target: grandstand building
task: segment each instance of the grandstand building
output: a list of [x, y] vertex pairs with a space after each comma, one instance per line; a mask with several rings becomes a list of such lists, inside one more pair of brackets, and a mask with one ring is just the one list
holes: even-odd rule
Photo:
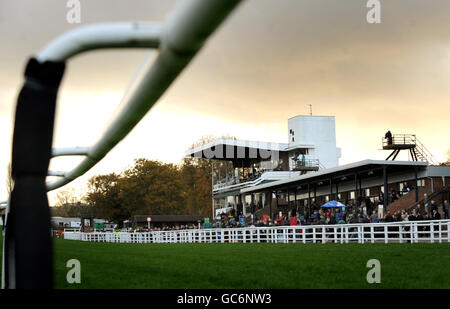
[[450, 166], [431, 165], [422, 145], [417, 141], [414, 135], [389, 137], [389, 147], [386, 147], [386, 140], [383, 140], [383, 149], [390, 150], [410, 148], [412, 154], [424, 154], [412, 156], [413, 161], [376, 160], [367, 160], [339, 166], [338, 161], [342, 152], [336, 147], [335, 118], [331, 116], [296, 116], [288, 120], [288, 143], [275, 143], [228, 139], [219, 139], [187, 151], [185, 156], [211, 159], [215, 162], [228, 162], [230, 168], [218, 175], [213, 175], [213, 215], [242, 213], [248, 218], [252, 213], [256, 219], [268, 213], [273, 219], [281, 212], [283, 216], [300, 215], [310, 215], [324, 203], [331, 200], [338, 200], [350, 206], [357, 207], [365, 205], [370, 209], [382, 204], [385, 212], [412, 208], [422, 201], [426, 192], [428, 198], [440, 202], [449, 197]]

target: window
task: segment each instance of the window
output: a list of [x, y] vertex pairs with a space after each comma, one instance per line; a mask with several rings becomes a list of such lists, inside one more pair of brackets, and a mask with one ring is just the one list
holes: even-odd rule
[[365, 195], [366, 197], [370, 196], [370, 188], [366, 188], [368, 189], [365, 189]]
[[351, 191], [350, 194], [350, 199], [355, 199], [355, 191]]
[[326, 195], [325, 197], [325, 201], [328, 202], [329, 200], [329, 195]]
[[425, 187], [425, 179], [419, 179], [418, 182], [418, 187]]

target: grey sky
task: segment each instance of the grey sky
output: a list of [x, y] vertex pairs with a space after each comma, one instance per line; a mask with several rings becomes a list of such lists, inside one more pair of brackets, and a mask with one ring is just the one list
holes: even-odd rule
[[[285, 142], [288, 118], [298, 114], [308, 114], [308, 104], [313, 104], [313, 113], [317, 115], [335, 115], [338, 143], [343, 149], [342, 163], [368, 158], [384, 158], [387, 154], [379, 151], [381, 137], [387, 129], [397, 133], [414, 133], [442, 161], [449, 146], [450, 74], [450, 0], [382, 0], [382, 24], [366, 23], [366, 0], [250, 0], [244, 2], [223, 25], [139, 126], [96, 168], [88, 175], [121, 168], [132, 163], [131, 159], [141, 156], [173, 162], [180, 160], [186, 147], [204, 134], [232, 134], [238, 137]], [[60, 97], [55, 144], [69, 146], [90, 144], [113, 113], [128, 82], [146, 51], [107, 51], [80, 56], [70, 62]], [[66, 23], [66, 0], [1, 0], [0, 5], [0, 36], [2, 40], [0, 52], [0, 141], [5, 147], [0, 156], [0, 184], [9, 157], [10, 122], [17, 93], [22, 81], [22, 74], [27, 58], [37, 52], [54, 37], [77, 26]], [[140, 20], [163, 20], [179, 1], [163, 0], [82, 0], [82, 24], [98, 22]], [[0, 185], [1, 198], [4, 186]]]

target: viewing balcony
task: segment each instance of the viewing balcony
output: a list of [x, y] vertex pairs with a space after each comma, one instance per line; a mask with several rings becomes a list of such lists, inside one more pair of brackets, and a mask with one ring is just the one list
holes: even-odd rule
[[244, 187], [248, 187], [255, 186], [264, 182], [268, 182], [273, 181], [287, 179], [300, 175], [300, 171], [267, 171], [262, 173], [259, 177], [252, 179], [247, 179], [243, 181], [236, 178], [230, 178], [217, 184], [213, 186], [213, 194], [219, 193], [221, 192], [230, 191], [243, 188]]

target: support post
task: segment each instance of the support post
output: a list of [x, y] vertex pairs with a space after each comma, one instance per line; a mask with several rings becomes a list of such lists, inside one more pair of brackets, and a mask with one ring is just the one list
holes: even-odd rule
[[311, 194], [310, 187], [310, 183], [308, 183], [308, 209], [312, 208], [311, 207]]
[[336, 179], [335, 188], [335, 200], [338, 200], [339, 199], [338, 194], [339, 196], [339, 183], [338, 185], [339, 179]]
[[414, 166], [415, 183], [415, 198], [416, 204], [419, 200], [418, 183], [418, 175], [417, 166]]
[[279, 201], [278, 194], [278, 190], [275, 192], [276, 196], [276, 206], [278, 212], [279, 206]]
[[[290, 206], [290, 193], [288, 188], [287, 191], [287, 207], [289, 212]], [[289, 214], [288, 215], [289, 217]]]
[[[314, 186], [314, 203], [316, 203], [317, 199], [317, 188], [318, 187]], [[310, 207], [310, 216], [313, 214], [312, 207]]]
[[387, 167], [385, 164], [383, 167], [383, 172], [384, 190], [384, 210], [386, 210], [389, 203], [388, 196], [388, 180]]
[[273, 217], [272, 216], [272, 211], [273, 195], [273, 191], [270, 191], [270, 197], [269, 212], [269, 218]]
[[330, 200], [329, 198], [330, 202], [333, 198], [333, 188], [332, 183], [333, 185], [332, 180], [331, 176], [329, 180], [330, 182]]

